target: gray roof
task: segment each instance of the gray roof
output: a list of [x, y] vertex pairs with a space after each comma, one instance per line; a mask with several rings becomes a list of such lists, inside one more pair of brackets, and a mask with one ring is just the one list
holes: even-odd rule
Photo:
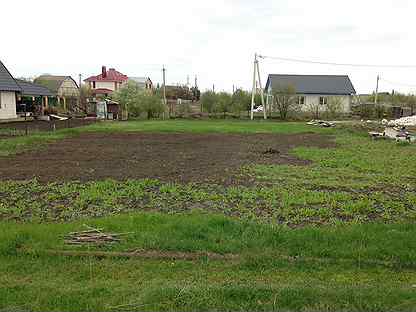
[[22, 90], [21, 89], [13, 77], [2, 62], [0, 60], [0, 91], [12, 91], [19, 92]]
[[346, 95], [355, 94], [356, 92], [348, 76], [346, 75], [290, 75], [270, 74], [266, 84], [266, 91], [270, 85], [275, 89], [288, 87], [289, 86], [293, 86], [297, 94], [311, 94], [334, 95]]
[[59, 89], [65, 80], [70, 79], [74, 82], [74, 83], [78, 88], [78, 86], [75, 80], [70, 76], [61, 76], [45, 74], [40, 76], [35, 79], [34, 78], [34, 83], [41, 85], [49, 89], [53, 94], [57, 94]]
[[148, 81], [152, 82], [151, 81], [149, 77], [129, 77], [128, 79], [131, 81], [133, 81], [139, 84], [146, 84], [147, 80]]
[[19, 85], [20, 86], [22, 91], [22, 95], [33, 96], [53, 96], [52, 92], [47, 88], [43, 86], [33, 83], [21, 80], [16, 79], [16, 81]]

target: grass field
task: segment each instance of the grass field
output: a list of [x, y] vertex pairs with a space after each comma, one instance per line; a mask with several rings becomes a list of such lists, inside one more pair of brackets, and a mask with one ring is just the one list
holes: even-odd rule
[[[387, 141], [370, 141], [364, 132], [345, 128], [327, 129], [312, 127], [299, 123], [216, 121], [138, 121], [121, 123], [101, 123], [84, 127], [0, 141], [0, 154], [6, 157], [35, 148], [47, 149], [49, 143], [88, 132], [121, 133], [127, 132], [262, 133], [281, 133], [292, 134], [308, 132], [333, 136], [337, 146], [330, 148], [296, 147], [290, 152], [300, 158], [310, 160], [311, 164], [306, 166], [253, 164], [239, 169], [239, 174], [251, 177], [249, 185], [182, 184], [149, 179], [120, 181], [110, 180], [83, 182], [72, 181], [43, 183], [35, 181], [0, 181], [0, 311], [192, 311], [199, 310], [378, 311], [416, 311], [416, 147]], [[73, 250], [119, 252], [135, 250], [166, 252], [232, 254], [233, 260], [213, 260], [207, 255], [194, 260], [169, 259], [73, 257], [51, 254], [51, 251], [69, 251]], [[63, 236], [69, 232], [85, 229], [85, 225], [99, 227], [110, 232], [129, 232], [120, 244], [103, 247], [70, 247], [63, 244]]]

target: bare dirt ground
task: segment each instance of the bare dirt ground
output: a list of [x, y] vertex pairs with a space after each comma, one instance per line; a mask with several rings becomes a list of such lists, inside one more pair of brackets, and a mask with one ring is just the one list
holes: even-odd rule
[[213, 134], [131, 133], [108, 134], [102, 133], [85, 133], [79, 136], [69, 138], [50, 144], [44, 149], [25, 152], [14, 156], [0, 158], [0, 180], [23, 180], [35, 178], [42, 182], [79, 180], [87, 181], [111, 178], [118, 180], [152, 178], [159, 179], [163, 181], [232, 184], [241, 183], [239, 175], [241, 166], [252, 164], [286, 164], [305, 165], [309, 162], [288, 154], [293, 147], [302, 146], [326, 148], [336, 146], [330, 136], [311, 134], [256, 134], [252, 135], [230, 134]]

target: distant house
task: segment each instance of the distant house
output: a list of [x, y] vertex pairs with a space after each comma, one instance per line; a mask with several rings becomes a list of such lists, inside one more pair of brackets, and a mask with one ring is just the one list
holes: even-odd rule
[[105, 97], [111, 94], [119, 89], [129, 81], [127, 76], [115, 70], [114, 68], [106, 69], [106, 66], [102, 66], [101, 74], [96, 76], [92, 76], [84, 80], [89, 86], [94, 97], [100, 96], [100, 95]]
[[4, 64], [0, 60], [0, 119], [10, 119], [17, 118], [16, 109], [16, 103], [17, 95], [22, 91], [21, 88], [7, 69]]
[[45, 109], [47, 109], [49, 105], [49, 98], [54, 97], [51, 91], [47, 88], [43, 86], [23, 80], [15, 79], [22, 91], [17, 98], [17, 107], [16, 109], [18, 113], [30, 112], [36, 115], [43, 115]]
[[53, 94], [46, 88], [40, 85], [35, 84], [28, 81], [20, 80], [14, 78], [1, 61], [0, 62], [0, 119], [13, 119], [17, 118], [17, 112], [30, 112], [36, 115], [42, 115], [48, 106], [48, 101], [49, 97], [53, 97]]
[[153, 88], [153, 84], [150, 78], [148, 77], [129, 77], [128, 80], [133, 82], [137, 84], [140, 88], [148, 90], [152, 90]]
[[57, 105], [63, 105], [64, 110], [69, 110], [67, 109], [72, 108], [78, 104], [80, 92], [79, 88], [77, 84], [73, 78], [69, 76], [42, 75], [34, 80], [34, 83], [41, 85], [49, 89], [52, 94], [57, 97]]
[[289, 86], [293, 87], [296, 93], [298, 102], [301, 106], [301, 110], [306, 111], [315, 106], [315, 107], [324, 106], [330, 97], [337, 97], [341, 100], [342, 106], [342, 110], [345, 114], [351, 112], [351, 105], [353, 96], [356, 92], [348, 76], [334, 75], [294, 75], [272, 74], [268, 76], [268, 78], [265, 89], [267, 96], [267, 101], [269, 102], [272, 96], [273, 90], [278, 90]]

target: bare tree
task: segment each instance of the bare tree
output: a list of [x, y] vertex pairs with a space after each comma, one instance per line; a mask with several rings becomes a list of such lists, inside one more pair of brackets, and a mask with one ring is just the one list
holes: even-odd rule
[[338, 118], [342, 111], [342, 98], [338, 96], [332, 96], [328, 98], [325, 104], [325, 108], [327, 116], [330, 118]]
[[308, 110], [310, 114], [313, 119], [319, 119], [320, 117], [320, 106], [319, 102], [315, 101], [311, 101], [307, 106], [307, 110]]
[[299, 104], [297, 100], [296, 92], [294, 87], [290, 85], [287, 86], [278, 88], [277, 90], [273, 91], [273, 95], [276, 108], [279, 113], [282, 120], [286, 120], [291, 112], [299, 111]]

